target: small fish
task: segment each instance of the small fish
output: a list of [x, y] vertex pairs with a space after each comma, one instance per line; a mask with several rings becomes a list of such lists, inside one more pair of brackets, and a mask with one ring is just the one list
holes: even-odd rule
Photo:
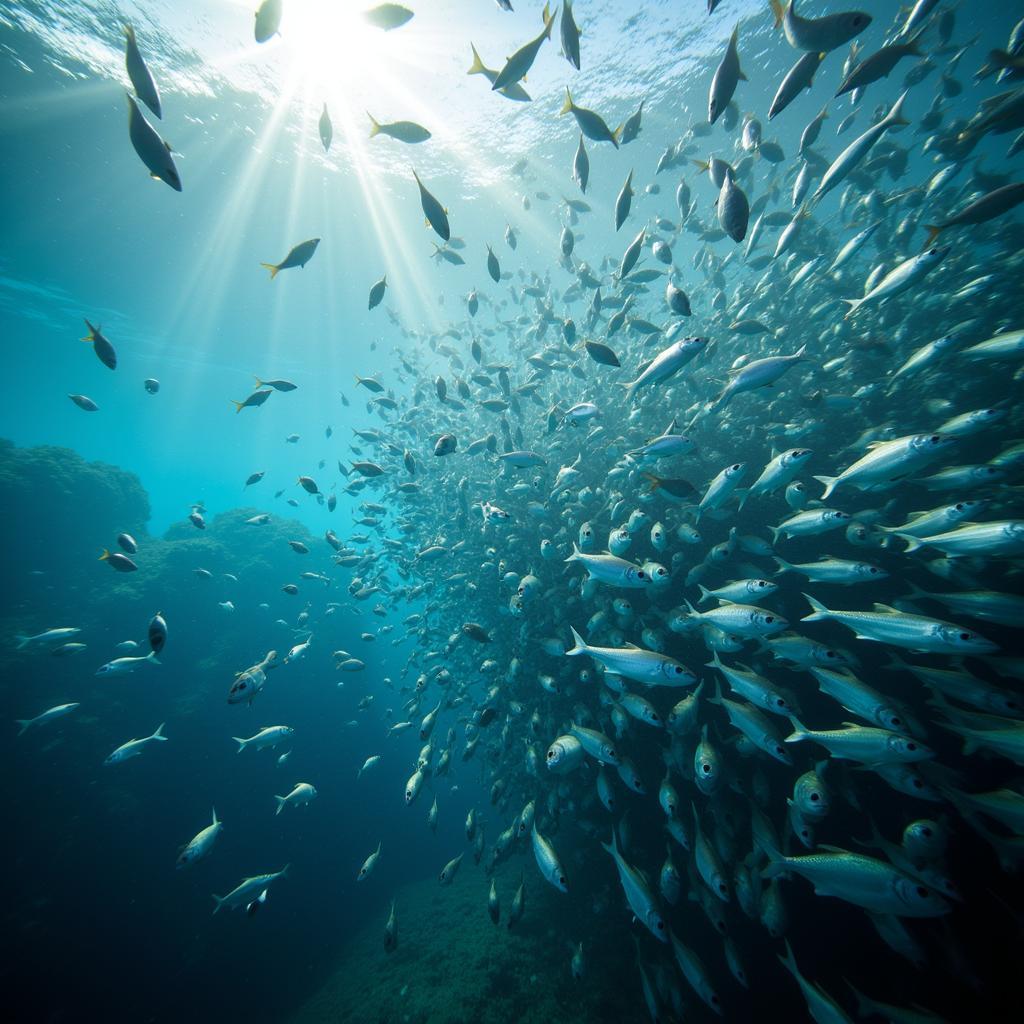
[[281, 262], [277, 264], [261, 263], [260, 265], [269, 270], [272, 280], [282, 270], [297, 267], [303, 268], [313, 256], [321, 240], [320, 238], [313, 238], [295, 245]]

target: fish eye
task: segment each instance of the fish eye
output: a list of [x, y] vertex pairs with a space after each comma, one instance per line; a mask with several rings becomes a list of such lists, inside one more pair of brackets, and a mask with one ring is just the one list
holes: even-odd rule
[[929, 252], [930, 257], [931, 256], [935, 256], [937, 255], [939, 250], [936, 248], [932, 248]]
[[898, 716], [894, 716], [891, 720], [891, 725], [897, 728], [902, 727], [902, 721]]
[[560, 884], [567, 887], [567, 880], [565, 876], [560, 874], [559, 878]]
[[920, 832], [923, 837], [927, 838], [931, 838], [932, 834], [932, 831], [929, 827], [925, 826], [920, 828]]
[[967, 632], [963, 632], [959, 634], [959, 638], [963, 641], [967, 641], [971, 639], [971, 634]]
[[701, 765], [701, 769], [704, 774], [708, 774], [712, 771], [712, 767], [709, 763], [705, 762]]
[[742, 468], [742, 464], [735, 464], [731, 467], [730, 467], [732, 472], [738, 472]]
[[872, 574], [876, 574], [880, 571], [876, 568], [878, 567], [870, 567], [869, 569], [869, 573]]
[[825, 653], [826, 658], [831, 659], [836, 659], [838, 656], [837, 652], [828, 649]]
[[717, 1006], [719, 1003], [719, 999], [716, 994], [712, 994], [710, 998], [712, 1003]]
[[820, 794], [816, 792], [812, 792], [809, 798], [812, 802], [816, 802], [820, 801]]
[[764, 620], [766, 624], [770, 624], [774, 622], [775, 620], [774, 616], [768, 615], [767, 617], [766, 615]]
[[917, 744], [912, 741], [908, 741], [906, 745], [906, 749], [912, 752], [917, 750]]
[[917, 778], [913, 778], [911, 781], [911, 785], [916, 789], [923, 789], [923, 782]]
[[941, 443], [941, 437], [938, 435], [933, 435], [929, 438], [929, 442], [934, 445]]
[[917, 886], [915, 891], [919, 898], [924, 899], [928, 897], [929, 893], [925, 887], [921, 886]]
[[660, 920], [659, 919], [656, 925], [656, 926], [659, 931], [664, 931], [664, 922]]

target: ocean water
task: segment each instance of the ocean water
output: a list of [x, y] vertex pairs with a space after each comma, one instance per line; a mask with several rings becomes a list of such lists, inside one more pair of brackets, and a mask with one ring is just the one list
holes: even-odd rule
[[[909, 13], [881, 0], [857, 4], [873, 20], [825, 55], [810, 87], [768, 121], [778, 83], [799, 57], [763, 2], [578, 2], [581, 70], [562, 57], [561, 10], [513, 102], [467, 71], [476, 51], [494, 69], [542, 29], [541, 3], [430, 0], [405, 25], [383, 32], [350, 0], [284, 0], [278, 35], [256, 43], [252, 1], [0, 3], [0, 327], [6, 342], [0, 456], [4, 586], [0, 592], [0, 741], [7, 785], [3, 980], [9, 1018], [20, 1021], [582, 1021], [824, 1019], [780, 962], [788, 942], [804, 977], [836, 1004], [826, 1019], [1016, 1020], [1021, 901], [1021, 541], [950, 552], [883, 532], [917, 512], [980, 501], [963, 522], [1021, 522], [1021, 344], [974, 359], [965, 349], [1024, 327], [1021, 287], [1021, 4], [938, 2], [922, 17], [918, 48], [861, 93], [834, 98], [845, 68], [895, 42]], [[708, 661], [752, 668], [797, 700], [799, 723], [818, 730], [879, 724], [821, 692], [807, 670], [773, 657], [770, 638], [721, 639], [692, 615], [702, 592], [752, 577], [774, 581], [778, 592], [749, 602], [788, 619], [789, 631], [851, 656], [850, 668], [933, 754], [892, 785], [863, 757], [844, 761], [813, 741], [788, 742], [789, 766], [757, 750], [712, 697], [742, 701]], [[817, 509], [823, 486], [879, 442], [939, 432], [955, 416], [987, 408], [929, 462], [902, 463], [873, 490], [843, 484], [823, 504], [854, 517], [836, 529], [785, 539], [772, 531], [796, 511], [779, 490], [737, 502], [777, 451], [810, 448], [800, 502]], [[808, 855], [788, 823], [795, 779], [822, 761], [831, 803], [812, 852], [869, 855], [899, 895], [839, 899], [799, 875], [773, 878], [765, 846]], [[574, 627], [592, 646], [657, 648], [700, 678], [699, 717], [723, 772], [713, 794], [694, 783], [695, 733], [663, 727], [675, 703], [696, 689], [619, 680], [590, 656], [568, 657]], [[173, 152], [182, 192], [150, 178], [127, 133], [126, 23], [160, 89], [162, 117], [138, 107]], [[957, 625], [946, 644], [860, 640], [836, 621], [806, 622], [806, 593], [829, 608], [920, 615]], [[597, 554], [639, 509], [624, 559], [662, 564], [667, 580], [627, 590], [590, 582], [570, 557], [590, 522]], [[576, 722], [608, 734], [645, 784], [643, 796], [590, 756], [565, 775], [545, 767], [547, 749]], [[635, 917], [607, 852], [614, 831], [670, 931], [702, 964], [689, 969]], [[580, 126], [561, 110], [566, 89], [615, 130], [643, 105], [639, 136], [621, 146], [587, 137], [587, 190], [572, 179]], [[903, 117], [824, 198], [811, 198], [826, 169], [906, 92]], [[721, 231], [708, 159], [727, 161], [752, 210], [740, 242]], [[871, 564], [888, 575], [845, 585], [780, 574], [773, 555], [795, 564], [830, 558]], [[680, 336], [708, 339], [694, 360], [666, 379], [622, 388]], [[743, 81], [710, 127], [708, 92], [735, 27]], [[941, 258], [926, 274], [845, 314], [892, 270], [934, 245]], [[753, 360], [803, 352], [771, 385], [717, 399]], [[904, 826], [924, 818], [949, 839], [944, 853], [928, 859], [899, 848]], [[448, 214], [454, 263], [435, 257], [442, 238], [426, 223], [413, 171]], [[147, 626], [161, 612], [169, 633], [158, 663], [97, 675], [107, 662], [148, 653]], [[712, 897], [693, 834], [695, 812], [719, 862], [729, 901]], [[530, 813], [569, 881], [565, 894], [546, 879], [530, 844]], [[239, 673], [278, 652], [253, 703], [227, 701]], [[180, 849], [210, 823], [213, 807], [223, 827], [207, 857], [176, 870]], [[695, 510], [711, 480], [742, 462], [740, 488], [717, 509]], [[214, 914], [212, 895], [288, 865], [288, 874]], [[432, 134], [418, 145], [370, 133], [367, 112], [380, 122], [414, 121]], [[691, 851], [669, 836], [658, 787], [668, 775]], [[233, 740], [281, 724], [295, 731], [277, 748], [240, 751]], [[111, 751], [163, 724], [166, 738], [120, 764], [104, 764]], [[928, 233], [980, 199], [1009, 186], [1004, 207]], [[940, 696], [892, 659], [959, 674]], [[688, 438], [669, 459], [628, 455], [662, 432]], [[88, 319], [117, 351], [114, 371], [81, 342]], [[300, 241], [321, 239], [307, 266], [267, 274]], [[117, 572], [98, 557], [131, 535], [135, 571]], [[303, 781], [317, 788], [313, 802], [275, 814], [275, 800]], [[683, 878], [675, 905], [658, 888], [667, 847]], [[653, 727], [627, 711], [623, 691], [648, 699], [662, 721]], [[830, 269], [844, 244], [873, 224], [874, 234], [841, 268]], [[630, 173], [635, 196], [618, 230], [615, 200]], [[643, 228], [640, 263], [620, 279], [620, 260]], [[847, 5], [804, 0], [801, 17], [841, 14]], [[268, 379], [296, 385], [236, 411]], [[687, 294], [692, 317], [667, 308], [668, 280]], [[71, 714], [24, 728], [14, 724], [73, 701]], [[801, 133], [827, 105], [820, 135], [800, 157]], [[782, 741], [798, 727], [784, 715], [760, 713]], [[997, 791], [1002, 811], [984, 814], [968, 798]], [[950, 344], [898, 373], [915, 351], [948, 336]], [[535, 451], [538, 464], [516, 469], [499, 456]], [[383, 945], [391, 905], [398, 918], [398, 949]], [[423, 790], [407, 805], [406, 788], [423, 757]], [[600, 363], [583, 343], [608, 346], [622, 366]], [[78, 634], [23, 644], [18, 640], [64, 626]], [[909, 1016], [861, 1004], [848, 984]], [[326, 151], [317, 125], [326, 104], [334, 135]], [[366, 880], [356, 874], [380, 842], [382, 858]], [[386, 274], [384, 301], [369, 310], [369, 289]], [[743, 146], [747, 119], [759, 122], [762, 141]], [[497, 927], [486, 906], [492, 881], [501, 905]], [[801, 167], [812, 177], [804, 197], [791, 198]], [[598, 777], [609, 780], [615, 807], [601, 804]], [[442, 434], [457, 438], [452, 454], [434, 454]], [[463, 854], [450, 886], [437, 875]], [[520, 885], [523, 917], [507, 924]], [[792, 217], [798, 233], [774, 255]], [[466, 840], [471, 810], [483, 841]]]

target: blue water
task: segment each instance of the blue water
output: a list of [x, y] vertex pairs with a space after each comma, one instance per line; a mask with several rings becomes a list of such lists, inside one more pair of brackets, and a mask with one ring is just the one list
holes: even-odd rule
[[[813, 86], [770, 124], [766, 108], [796, 55], [756, 0], [725, 0], [710, 18], [697, 0], [688, 4], [579, 1], [583, 71], [559, 57], [558, 23], [524, 83], [533, 100], [520, 104], [495, 96], [482, 76], [467, 77], [471, 40], [491, 68], [540, 30], [540, 3], [516, 3], [513, 15], [486, 0], [421, 1], [414, 20], [382, 34], [359, 18], [363, 4], [287, 0], [280, 36], [259, 46], [249, 2], [0, 3], [0, 331], [4, 338], [0, 717], [9, 885], [2, 970], [13, 1020], [289, 1020], [345, 962], [347, 943], [467, 846], [463, 823], [471, 806], [487, 821], [487, 848], [531, 797], [573, 880], [570, 913], [523, 922], [534, 930], [539, 986], [569, 970], [567, 948], [583, 939], [592, 951], [584, 986], [609, 993], [607, 1019], [647, 1020], [631, 935], [663, 982], [683, 992], [689, 1015], [711, 1017], [663, 950], [630, 919], [600, 841], [612, 820], [593, 799], [592, 772], [556, 797], [542, 764], [536, 779], [526, 769], [582, 706], [602, 716], [597, 698], [573, 683], [583, 661], [550, 658], [537, 650], [543, 636], [567, 639], [612, 593], [582, 603], [561, 563], [582, 520], [593, 517], [602, 549], [611, 523], [603, 499], [616, 486], [607, 475], [621, 453], [715, 396], [733, 360], [807, 347], [814, 364], [798, 384], [738, 398], [727, 414], [694, 427], [699, 454], [676, 465], [698, 487], [737, 459], [752, 475], [772, 450], [807, 443], [817, 454], [812, 473], [834, 474], [859, 455], [844, 448], [868, 429], [928, 433], [952, 414], [1002, 402], [1007, 420], [993, 433], [964, 443], [949, 464], [983, 463], [1020, 437], [1019, 362], [946, 365], [890, 395], [880, 391], [830, 407], [826, 399], [879, 382], [919, 346], [976, 317], [969, 343], [1022, 326], [1019, 210], [977, 228], [947, 232], [953, 252], [920, 292], [846, 321], [823, 301], [862, 294], [863, 279], [880, 262], [887, 270], [925, 245], [924, 225], [1021, 174], [1016, 133], [987, 135], [964, 158], [954, 182], [921, 207], [915, 193], [946, 163], [926, 132], [891, 133], [875, 153], [906, 152], [898, 176], [878, 168], [855, 177], [851, 203], [873, 186], [872, 209], [852, 212], [836, 189], [814, 212], [797, 261], [838, 247], [879, 214], [887, 223], [847, 272], [817, 294], [789, 292], [771, 270], [741, 263], [742, 245], [707, 241], [693, 227], [671, 236], [676, 282], [691, 295], [693, 332], [717, 344], [687, 386], [647, 396], [639, 413], [623, 402], [619, 383], [662, 346], [625, 331], [609, 341], [627, 369], [602, 378], [582, 356], [576, 373], [543, 377], [536, 404], [524, 396], [507, 444], [492, 413], [435, 402], [434, 380], [477, 372], [471, 339], [520, 386], [532, 372], [526, 357], [558, 344], [542, 306], [521, 289], [539, 284], [558, 319], [572, 315], [581, 341], [591, 297], [559, 263], [562, 197], [585, 198], [593, 210], [574, 223], [576, 261], [586, 260], [607, 297], [617, 292], [611, 272], [641, 226], [660, 215], [678, 223], [675, 185], [692, 188], [692, 220], [717, 228], [716, 190], [692, 161], [712, 154], [736, 162], [742, 113], [754, 112], [787, 158], [776, 166], [759, 157], [741, 179], [751, 198], [787, 212], [803, 125], [829, 101], [830, 112], [816, 150], [831, 162], [902, 90], [912, 59], [871, 85], [850, 131], [835, 137], [850, 99], [831, 100], [849, 46], [830, 53]], [[850, 849], [870, 834], [866, 805], [889, 839], [913, 817], [940, 816], [954, 833], [948, 868], [965, 902], [935, 921], [911, 922], [930, 964], [916, 971], [880, 943], [863, 912], [815, 895], [801, 879], [784, 883], [788, 936], [803, 972], [854, 1013], [844, 977], [886, 1002], [927, 1005], [951, 1019], [1007, 1020], [1021, 885], [950, 803], [935, 806], [896, 794], [875, 777], [835, 768], [857, 800], [841, 802], [820, 840]], [[800, 1018], [807, 1011], [793, 979], [778, 966], [784, 948], [729, 906], [731, 934], [752, 982], [744, 991], [727, 971], [710, 925], [694, 903], [670, 912], [676, 933], [700, 950], [726, 1007], [725, 1019]], [[1021, 6], [982, 1], [956, 8], [950, 47], [931, 59], [939, 66], [909, 93], [905, 114], [916, 127], [938, 91], [953, 49], [970, 45], [951, 73], [942, 131], [1011, 84], [972, 77], [993, 48], [1005, 48]], [[791, 563], [826, 555], [877, 560], [893, 578], [851, 598], [845, 588], [821, 588], [829, 607], [866, 607], [906, 596], [905, 581], [940, 590], [1019, 591], [1018, 566], [1002, 557], [972, 565], [978, 585], [947, 583], [897, 551], [853, 548], [840, 536], [785, 542]], [[837, 626], [806, 635], [857, 651], [864, 679], [928, 716], [927, 741], [970, 793], [1019, 784], [1020, 768], [1007, 759], [964, 756], [922, 689]], [[163, 120], [150, 119], [173, 147], [184, 191], [151, 180], [127, 140], [122, 23], [131, 22], [162, 93]], [[495, 464], [463, 450], [475, 438], [497, 433], [499, 449], [537, 448], [547, 483], [583, 452], [581, 485], [602, 499], [566, 512], [536, 485], [525, 498]], [[462, 701], [439, 719], [433, 757], [453, 728], [451, 773], [431, 781], [408, 809], [402, 799], [421, 744], [417, 730], [444, 690], [431, 680], [419, 708], [407, 715], [417, 675], [444, 664]], [[696, 587], [681, 582], [730, 526], [765, 537], [788, 511], [779, 496], [728, 519], [703, 523], [704, 547], [684, 553], [670, 590], [642, 605], [646, 625], [661, 627]], [[653, 793], [629, 804], [636, 856], [654, 882], [663, 857], [660, 747], [634, 723], [625, 741]], [[687, 163], [656, 176], [661, 153], [707, 115], [707, 85], [738, 23], [742, 81], [735, 96], [739, 118], [698, 138]], [[571, 178], [576, 122], [558, 114], [567, 84], [579, 103], [620, 125], [644, 101], [639, 139], [618, 150], [589, 140], [590, 184], [582, 197]], [[170, 638], [158, 666], [103, 679], [93, 674], [123, 640], [140, 641], [154, 612], [164, 612]], [[282, 656], [306, 636], [296, 617], [307, 610], [313, 642], [305, 658], [273, 670], [251, 709], [226, 702], [234, 676], [274, 649]], [[412, 168], [446, 207], [467, 266], [430, 259], [438, 237], [424, 225]], [[886, 521], [973, 495], [934, 495], [914, 483], [890, 494], [849, 496], [849, 509], [883, 508]], [[292, 866], [261, 907], [211, 915], [214, 891], [222, 896], [246, 876]], [[850, 717], [825, 704], [806, 677], [775, 668], [751, 648], [736, 656], [798, 690], [818, 728]], [[495, 562], [543, 577], [538, 611], [510, 616]], [[379, 557], [359, 574], [384, 589], [357, 601], [324, 531]], [[45, 649], [15, 650], [15, 635], [77, 625], [86, 652], [53, 658]], [[546, 428], [550, 405], [595, 400], [604, 434]], [[813, 762], [806, 747], [795, 769], [758, 761], [772, 796], [769, 813], [780, 828], [792, 780]], [[209, 822], [211, 806], [225, 825], [209, 859], [175, 872], [177, 849]], [[431, 140], [420, 146], [369, 137], [366, 110], [379, 120], [411, 119], [428, 126]], [[495, 682], [500, 694], [476, 757], [461, 763], [466, 720]], [[489, 499], [514, 513], [508, 531], [482, 534], [479, 513], [460, 512], [458, 484], [468, 478], [467, 502]], [[139, 540], [138, 573], [115, 574], [96, 558], [124, 530]], [[522, 871], [543, 888], [528, 842], [496, 869], [504, 908]], [[402, 936], [416, 960], [409, 976], [457, 969], [430, 956], [444, 950], [445, 936]], [[745, 815], [754, 772], [724, 736], [721, 744], [739, 767], [722, 815]], [[287, 723], [296, 730], [291, 744], [238, 754], [231, 738]], [[108, 753], [166, 721], [167, 744], [151, 744], [138, 759], [104, 767]], [[715, 685], [704, 646], [663, 629], [671, 652]], [[79, 341], [86, 319], [100, 325], [119, 353], [113, 374]], [[895, 17], [894, 4], [861, 0], [873, 17], [861, 54], [878, 49]], [[14, 722], [66, 701], [81, 701], [73, 715], [15, 738]], [[272, 279], [260, 266], [319, 236], [313, 259]], [[989, 518], [1017, 518], [1019, 476], [983, 493], [996, 501]], [[357, 492], [337, 463], [384, 462], [389, 475]], [[274, 798], [302, 780], [317, 786], [311, 806], [274, 815]], [[288, 378], [298, 387], [244, 410], [255, 379]], [[728, 331], [731, 319], [770, 316], [778, 332], [747, 340]], [[665, 325], [662, 280], [640, 295], [634, 311]], [[615, 232], [611, 212], [622, 181], [634, 171], [632, 212]], [[801, 589], [790, 577], [776, 607], [800, 629]], [[401, 410], [381, 411], [355, 377], [378, 377]], [[466, 620], [482, 623], [491, 644], [445, 646]], [[640, 503], [674, 526], [682, 514], [629, 491], [625, 513]], [[415, 552], [435, 542], [467, 549], [425, 566]], [[431, 455], [437, 434], [457, 432], [460, 450], [447, 461]], [[338, 673], [331, 653], [342, 648], [367, 664], [363, 673]], [[383, 841], [384, 856], [371, 879], [357, 884], [358, 865]], [[295, 484], [300, 475], [337, 498], [333, 513]], [[379, 527], [354, 525], [364, 501], [387, 507]], [[1015, 630], [971, 623], [1019, 656]], [[485, 270], [489, 244], [511, 277], [495, 286]], [[316, 133], [325, 102], [335, 125], [326, 155]], [[425, 493], [406, 504], [390, 484], [416, 479]], [[355, 437], [353, 429], [382, 430], [392, 451]], [[428, 612], [430, 629], [420, 636], [403, 624], [407, 615]], [[535, 683], [542, 672], [570, 691], [552, 699]], [[989, 273], [980, 295], [954, 299], [956, 289]], [[386, 273], [383, 303], [367, 310], [368, 289]], [[544, 564], [538, 542], [556, 536], [560, 559]], [[842, 353], [853, 359], [831, 376], [818, 366]], [[357, 782], [356, 772], [373, 753], [384, 761]], [[415, 727], [387, 739], [386, 728], [409, 717]], [[67, 395], [84, 394], [100, 407], [85, 413]], [[436, 832], [425, 825], [435, 795], [441, 811]], [[697, 789], [677, 778], [686, 813]], [[327, 573], [331, 586], [299, 579], [301, 571]], [[532, 519], [526, 501], [547, 503], [547, 518]], [[415, 454], [419, 472], [400, 469], [403, 449]], [[665, 713], [682, 692], [653, 696]], [[512, 657], [522, 660], [521, 682], [507, 678]], [[256, 528], [243, 520], [268, 511], [273, 522]], [[466, 297], [476, 289], [481, 309], [469, 318]], [[507, 788], [496, 808], [490, 794], [495, 778]], [[766, 232], [757, 256], [773, 247], [778, 228]], [[302, 540], [312, 552], [296, 556], [287, 540]], [[809, 15], [843, 8], [803, 3]], [[932, 23], [922, 49], [939, 49]]]

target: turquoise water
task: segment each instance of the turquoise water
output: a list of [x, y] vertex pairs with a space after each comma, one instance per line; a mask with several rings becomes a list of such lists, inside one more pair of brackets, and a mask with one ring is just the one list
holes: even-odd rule
[[[684, 894], [676, 907], [657, 897], [668, 927], [702, 959], [729, 1021], [807, 1013], [771, 914], [780, 912], [800, 970], [854, 1016], [848, 980], [884, 1003], [924, 1005], [949, 1019], [1005, 1019], [1020, 902], [1018, 819], [972, 812], [960, 795], [1019, 788], [1019, 547], [946, 555], [878, 532], [915, 512], [978, 499], [978, 520], [1020, 522], [1020, 354], [973, 360], [958, 351], [1022, 327], [1019, 208], [940, 232], [941, 262], [908, 289], [846, 315], [845, 305], [930, 244], [928, 228], [1020, 178], [1020, 112], [981, 125], [995, 98], [1020, 87], [1019, 55], [1002, 75], [982, 73], [991, 51], [1019, 50], [1019, 5], [939, 3], [922, 22], [919, 49], [859, 95], [836, 98], [850, 41], [824, 57], [812, 85], [769, 122], [777, 85], [798, 56], [762, 3], [579, 3], [581, 71], [560, 55], [560, 12], [523, 83], [531, 102], [511, 102], [468, 71], [475, 49], [492, 69], [542, 29], [540, 3], [422, 2], [409, 23], [384, 33], [347, 0], [285, 0], [279, 35], [257, 44], [250, 2], [153, 3], [2, 3], [0, 328], [6, 338], [0, 486], [6, 520], [0, 666], [10, 824], [6, 976], [20, 1020], [340, 1019], [445, 1021], [550, 1016], [618, 1020], [712, 1016], [670, 949], [633, 921], [605, 844], [624, 817], [627, 855], [656, 889], [668, 839], [657, 787], [669, 763], [686, 831], [693, 801], [724, 865], [731, 901], [719, 907], [750, 984], [742, 986], [700, 901], [698, 858], [674, 844]], [[810, 742], [791, 743], [792, 766], [752, 749], [714, 704], [713, 635], [685, 616], [702, 592], [756, 575], [780, 584], [767, 605], [799, 634], [854, 654], [856, 675], [906, 711], [904, 726], [936, 753], [919, 771], [936, 799], [918, 800], [856, 761], [828, 766], [834, 805], [817, 842], [862, 853], [875, 825], [893, 843], [912, 819], [932, 818], [951, 834], [948, 855], [924, 880], [949, 896], [950, 913], [905, 923], [925, 957], [918, 967], [883, 942], [862, 907], [764, 872], [762, 812], [792, 855], [806, 851], [785, 829], [794, 780], [828, 753]], [[997, 415], [891, 487], [841, 489], [826, 501], [864, 527], [772, 541], [772, 530], [795, 511], [779, 491], [696, 514], [693, 507], [724, 466], [746, 463], [740, 495], [777, 451], [807, 445], [806, 502], [876, 442], [939, 431], [954, 416], [991, 406]], [[723, 787], [709, 796], [692, 780], [696, 737], [649, 727], [617, 704], [622, 686], [590, 657], [568, 658], [571, 625], [596, 646], [659, 648], [704, 680], [699, 715], [726, 766]], [[861, 641], [836, 622], [804, 623], [804, 590], [830, 608], [870, 610], [874, 602], [958, 624], [998, 644], [998, 654]], [[162, 118], [139, 106], [173, 153], [182, 193], [150, 178], [128, 137], [123, 24], [130, 23], [161, 94]], [[647, 512], [624, 557], [664, 564], [669, 582], [635, 590], [591, 588], [567, 558], [591, 521], [599, 551], [636, 508]], [[614, 736], [650, 790], [637, 795], [611, 770], [616, 809], [601, 806], [595, 760], [562, 777], [544, 768], [546, 750], [576, 720]], [[797, 695], [801, 720], [819, 730], [865, 721], [749, 635], [720, 654]], [[571, 176], [581, 131], [562, 107], [566, 91], [616, 129], [643, 103], [640, 136], [618, 147], [589, 138], [586, 193]], [[530, 801], [570, 880], [567, 896], [544, 881], [526, 836], [495, 857], [495, 841]], [[824, 170], [907, 90], [904, 128], [887, 132], [838, 188], [812, 201]], [[752, 208], [742, 242], [721, 236], [717, 188], [698, 162], [728, 160]], [[826, 557], [871, 562], [889, 575], [848, 587], [780, 574], [771, 554], [797, 564]], [[624, 391], [655, 355], [684, 334], [710, 342], [676, 377]], [[800, 351], [804, 357], [768, 388], [715, 400], [745, 362]], [[736, 26], [743, 79], [722, 118], [706, 125], [711, 80]], [[262, 903], [211, 916], [210, 894], [289, 863]], [[907, 13], [867, 0], [859, 60], [893, 41]], [[169, 627], [161, 664], [97, 678], [101, 664], [147, 653], [146, 625], [161, 611]], [[442, 238], [426, 224], [413, 171], [447, 211], [459, 266], [432, 257]], [[964, 672], [952, 708], [891, 660], [892, 653], [920, 667]], [[278, 657], [252, 707], [226, 701], [235, 676], [274, 649]], [[209, 823], [212, 806], [225, 824], [208, 858], [176, 872], [177, 849]], [[627, 457], [674, 420], [693, 445], [668, 461]], [[440, 707], [422, 793], [405, 807], [424, 715]], [[491, 876], [506, 915], [523, 872], [528, 902], [518, 935], [486, 916]], [[232, 739], [281, 723], [295, 732], [281, 747], [238, 754]], [[769, 896], [752, 918], [738, 904], [734, 877], [745, 863]], [[97, 559], [125, 531], [135, 538], [137, 572], [117, 573]], [[111, 750], [165, 722], [167, 736], [124, 764], [103, 765]], [[414, 121], [432, 134], [420, 145], [368, 133], [377, 121]], [[627, 683], [664, 717], [687, 690]], [[316, 786], [316, 800], [274, 816], [274, 799], [301, 781]], [[117, 351], [113, 373], [81, 341], [88, 319]], [[956, 728], [1008, 732], [1008, 747], [965, 748]], [[300, 241], [321, 239], [307, 266], [267, 274]], [[828, 269], [845, 242], [876, 222], [876, 233], [842, 268]], [[951, 348], [895, 377], [912, 352], [948, 334]], [[14, 723], [69, 701], [79, 708], [18, 735]], [[391, 899], [405, 921], [395, 957], [382, 948]], [[798, 155], [802, 131], [827, 103], [829, 115], [805, 162]], [[471, 807], [487, 827], [478, 867], [463, 824]], [[294, 383], [255, 408], [234, 408], [271, 378]], [[451, 889], [432, 891], [436, 874], [461, 851], [467, 860]], [[623, 282], [619, 261], [644, 227], [643, 259]], [[15, 637], [67, 626], [81, 633], [19, 648]], [[666, 308], [667, 280], [687, 293], [692, 318]], [[632, 171], [632, 209], [616, 230], [616, 197]], [[968, 610], [917, 593], [983, 593]], [[541, 465], [503, 468], [500, 453], [534, 450]], [[793, 245], [771, 258], [787, 222], [806, 208]], [[971, 464], [993, 472], [922, 482], [927, 475]], [[621, 369], [588, 355], [586, 340], [611, 347]], [[380, 840], [384, 853], [371, 879], [354, 881]], [[741, 143], [746, 118], [759, 120], [762, 145]], [[838, 13], [842, 5], [805, 2], [802, 17]], [[334, 135], [326, 152], [317, 127], [326, 104]], [[587, 969], [573, 982], [571, 953], [583, 941]], [[578, 402], [597, 406], [595, 420], [568, 422]], [[806, 197], [791, 198], [802, 165], [812, 174]], [[359, 975], [362, 1005], [347, 1003], [347, 976]], [[368, 310], [370, 288], [387, 275], [383, 302]], [[451, 433], [455, 453], [434, 457], [438, 436]], [[524, 576], [539, 581], [521, 605], [514, 596]], [[714, 548], [753, 535], [762, 545]], [[488, 642], [461, 634], [478, 622]]]

